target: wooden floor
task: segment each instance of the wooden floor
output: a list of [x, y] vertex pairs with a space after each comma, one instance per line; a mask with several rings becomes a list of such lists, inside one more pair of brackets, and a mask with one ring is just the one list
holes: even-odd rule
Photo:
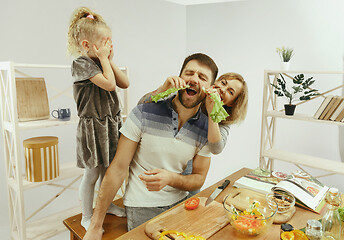
[[[108, 214], [107, 214], [103, 225], [104, 231], [105, 231], [103, 235], [103, 240], [112, 240], [122, 235], [127, 232], [127, 219]], [[86, 232], [84, 228], [81, 225], [81, 213], [79, 214], [68, 218], [63, 221], [64, 225], [69, 229], [70, 233], [70, 239], [73, 240], [82, 240]], [[121, 198], [113, 202], [115, 205], [123, 207], [123, 203], [122, 198]]]

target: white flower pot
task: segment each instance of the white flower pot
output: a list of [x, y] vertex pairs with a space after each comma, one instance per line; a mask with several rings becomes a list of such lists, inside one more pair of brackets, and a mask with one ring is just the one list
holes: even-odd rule
[[290, 69], [290, 62], [281, 62], [280, 65], [280, 70], [287, 71]]

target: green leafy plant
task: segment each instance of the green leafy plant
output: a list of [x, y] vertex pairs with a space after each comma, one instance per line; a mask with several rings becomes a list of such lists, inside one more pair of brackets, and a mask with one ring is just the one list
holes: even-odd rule
[[339, 209], [338, 207], [338, 211], [342, 222], [343, 221], [344, 223], [344, 207], [340, 207]]
[[277, 48], [276, 51], [279, 55], [282, 61], [285, 62], [289, 62], [293, 55], [294, 50], [291, 48], [285, 48], [283, 45], [281, 48]]
[[293, 100], [297, 99], [302, 101], [305, 100], [310, 100], [311, 97], [319, 95], [318, 90], [316, 89], [312, 89], [308, 88], [316, 81], [311, 77], [305, 79], [304, 74], [299, 74], [295, 76], [292, 80], [294, 84], [291, 88], [293, 89], [288, 91], [286, 82], [282, 74], [280, 74], [280, 78], [277, 78], [277, 84], [269, 83], [275, 88], [274, 93], [279, 97], [286, 97], [288, 100], [289, 105], [291, 105]]

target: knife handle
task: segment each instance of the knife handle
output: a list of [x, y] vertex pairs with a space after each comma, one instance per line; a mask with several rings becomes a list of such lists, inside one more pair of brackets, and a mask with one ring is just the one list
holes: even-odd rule
[[230, 180], [225, 180], [222, 185], [217, 188], [224, 190], [222, 189], [224, 189], [230, 184]]

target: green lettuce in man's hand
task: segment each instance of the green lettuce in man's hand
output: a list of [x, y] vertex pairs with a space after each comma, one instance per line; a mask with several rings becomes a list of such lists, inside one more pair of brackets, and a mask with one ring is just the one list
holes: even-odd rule
[[154, 101], [156, 103], [159, 99], [164, 98], [168, 96], [173, 93], [186, 88], [191, 87], [188, 85], [184, 86], [186, 87], [176, 88], [171, 88], [163, 92], [157, 94], [153, 96], [151, 96], [152, 101]]

